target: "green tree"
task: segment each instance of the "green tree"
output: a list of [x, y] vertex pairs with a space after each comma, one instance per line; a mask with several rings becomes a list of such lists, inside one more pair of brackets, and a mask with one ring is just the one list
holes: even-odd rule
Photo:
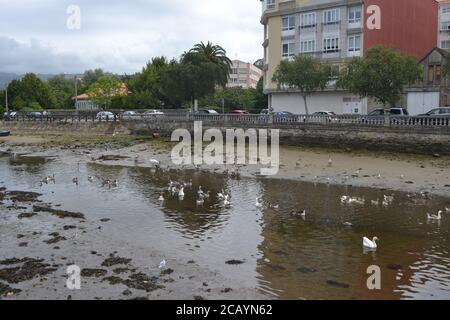
[[255, 92], [256, 103], [255, 104], [256, 110], [254, 110], [258, 113], [263, 109], [269, 108], [268, 107], [268, 97], [264, 92], [264, 80], [262, 76], [261, 79], [258, 81], [257, 86]]
[[217, 66], [199, 55], [189, 53], [184, 55], [181, 63], [173, 63], [164, 75], [162, 84], [164, 95], [170, 100], [170, 104], [179, 107], [186, 102], [191, 102], [197, 99], [200, 99], [214, 92], [217, 81]]
[[17, 110], [27, 110], [25, 109], [35, 110], [39, 104], [40, 108], [51, 109], [56, 108], [56, 99], [54, 94], [49, 85], [38, 78], [35, 74], [29, 73], [24, 76], [21, 80], [13, 80], [8, 86], [8, 96], [12, 107]]
[[324, 90], [330, 78], [331, 73], [331, 69], [329, 65], [321, 63], [319, 60], [307, 55], [298, 55], [292, 60], [282, 60], [277, 68], [272, 80], [277, 83], [279, 88], [283, 86], [287, 86], [290, 88], [298, 90], [304, 99], [305, 110], [306, 114], [309, 114], [307, 102], [307, 97], [320, 90]]
[[362, 97], [373, 97], [385, 106], [394, 107], [401, 97], [404, 87], [422, 79], [423, 70], [417, 63], [415, 56], [405, 55], [396, 50], [381, 46], [377, 46], [368, 50], [363, 58], [354, 58], [347, 66], [340, 76], [338, 82], [338, 86], [349, 90], [349, 91]]
[[102, 77], [96, 82], [90, 86], [86, 92], [92, 101], [97, 105], [105, 108], [106, 109], [110, 106], [113, 99], [115, 97], [121, 96], [123, 94], [121, 91], [121, 83], [114, 77], [106, 75]]
[[82, 77], [82, 82], [84, 86], [85, 89], [87, 89], [92, 85], [97, 82], [102, 78], [106, 76], [109, 76], [114, 77], [114, 75], [113, 74], [104, 72], [102, 69], [98, 68], [99, 69], [89, 70], [85, 71]]
[[73, 107], [73, 103], [72, 98], [74, 96], [75, 88], [74, 79], [68, 79], [62, 74], [49, 78], [47, 81], [48, 84], [53, 91], [55, 97], [56, 103], [56, 107], [62, 109], [68, 109]]
[[163, 89], [163, 84], [162, 80], [167, 71], [170, 67], [171, 62], [169, 63], [165, 57], [155, 57], [142, 69], [142, 72], [135, 75], [128, 80], [128, 85], [130, 90], [133, 94], [123, 99], [124, 108], [128, 108], [128, 105], [132, 104], [136, 105], [131, 108], [151, 108], [153, 109], [160, 108], [162, 104], [170, 103], [170, 101], [165, 95]]
[[186, 54], [184, 58], [189, 60], [189, 55], [193, 54], [201, 56], [204, 59], [214, 64], [217, 68], [215, 71], [216, 76], [216, 80], [219, 85], [224, 86], [227, 84], [230, 72], [231, 72], [232, 61], [227, 57], [226, 52], [222, 47], [218, 45], [214, 45], [210, 42], [205, 43], [201, 42], [202, 43], [197, 44]]

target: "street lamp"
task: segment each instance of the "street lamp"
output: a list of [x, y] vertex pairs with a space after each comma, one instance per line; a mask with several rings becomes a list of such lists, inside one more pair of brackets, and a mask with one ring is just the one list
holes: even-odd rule
[[8, 97], [8, 84], [5, 89], [5, 102], [6, 114], [9, 115]]

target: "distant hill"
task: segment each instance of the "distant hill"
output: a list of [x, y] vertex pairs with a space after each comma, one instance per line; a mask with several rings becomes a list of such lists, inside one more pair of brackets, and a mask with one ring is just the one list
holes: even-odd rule
[[8, 73], [0, 72], [0, 90], [3, 90], [7, 84], [13, 80], [19, 79], [20, 77], [19, 75], [12, 73]]
[[[6, 86], [9, 83], [14, 80], [20, 79], [24, 76], [13, 73], [10, 73], [0, 72], [0, 90], [3, 90]], [[56, 75], [57, 74], [37, 74], [37, 75], [41, 80], [46, 81], [50, 78]], [[82, 76], [79, 74], [66, 74], [65, 77], [68, 78], [73, 78], [76, 76]]]

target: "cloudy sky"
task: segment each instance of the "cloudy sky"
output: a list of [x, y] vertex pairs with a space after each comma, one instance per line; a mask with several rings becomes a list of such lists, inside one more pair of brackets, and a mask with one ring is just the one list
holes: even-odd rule
[[[151, 57], [162, 55], [169, 57], [178, 57], [196, 43], [209, 40], [224, 47], [230, 57], [252, 62], [262, 57], [263, 51], [261, 46], [263, 33], [260, 23], [261, 7], [259, 0], [119, 0], [0, 0], [0, 72], [29, 73], [77, 73], [92, 68], [99, 68], [118, 73], [133, 73], [140, 70]], [[81, 11], [81, 29], [68, 29], [67, 20], [74, 16], [66, 12], [70, 5], [77, 5]]]

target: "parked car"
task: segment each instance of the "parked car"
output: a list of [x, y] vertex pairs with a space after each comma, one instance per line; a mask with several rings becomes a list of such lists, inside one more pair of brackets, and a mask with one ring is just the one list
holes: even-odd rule
[[97, 114], [96, 119], [100, 121], [111, 121], [115, 119], [115, 115], [111, 112], [103, 111]]
[[437, 108], [432, 110], [427, 113], [418, 115], [417, 117], [427, 118], [436, 117], [446, 117], [444, 118], [450, 117], [450, 107], [444, 107], [440, 108]]
[[381, 109], [376, 109], [371, 112], [367, 115], [368, 117], [383, 116], [384, 116], [387, 110], [390, 115], [403, 116], [408, 116], [409, 114], [408, 110], [405, 108], [393, 108], [385, 110], [386, 109], [379, 108]]
[[242, 110], [234, 110], [230, 111], [230, 114], [250, 114], [246, 111]]
[[128, 120], [131, 119], [135, 118], [138, 114], [137, 112], [133, 111], [126, 111], [122, 113], [122, 119]]
[[42, 113], [40, 112], [31, 112], [27, 114], [27, 117], [30, 119], [34, 119], [32, 120], [38, 119], [42, 119], [43, 117]]
[[[329, 122], [337, 122], [338, 120], [337, 116], [334, 112], [328, 111], [319, 111], [312, 114], [313, 118], [311, 119], [314, 123], [315, 121], [320, 122], [324, 122], [322, 121]], [[316, 118], [316, 119], [314, 118], [315, 116]]]
[[14, 111], [12, 112], [8, 112], [10, 113], [5, 112], [3, 115], [3, 119], [7, 121], [11, 121], [12, 120], [18, 116], [18, 113]]
[[211, 109], [199, 109], [198, 111], [194, 112], [194, 114], [205, 115], [213, 115], [213, 114], [215, 115], [220, 114], [216, 111]]
[[384, 109], [380, 108], [374, 110], [367, 115], [362, 117], [361, 119], [362, 123], [367, 123], [375, 121], [383, 121], [385, 117], [386, 112], [391, 116], [409, 116], [409, 111], [405, 108], [398, 108]]
[[152, 109], [150, 110], [145, 111], [144, 115], [164, 115], [164, 112], [160, 111], [161, 110]]
[[[281, 111], [279, 112], [273, 112], [272, 114], [274, 121], [279, 122], [285, 122], [287, 121], [294, 116], [294, 114], [290, 112], [286, 111]], [[269, 119], [269, 114], [267, 113], [261, 113], [259, 117], [260, 120], [265, 121]]]
[[418, 121], [422, 124], [436, 125], [437, 124], [443, 124], [442, 122], [444, 122], [444, 124], [448, 125], [450, 124], [450, 107], [445, 107], [441, 108], [437, 108], [430, 111], [428, 113], [419, 115], [414, 118], [418, 118]]

